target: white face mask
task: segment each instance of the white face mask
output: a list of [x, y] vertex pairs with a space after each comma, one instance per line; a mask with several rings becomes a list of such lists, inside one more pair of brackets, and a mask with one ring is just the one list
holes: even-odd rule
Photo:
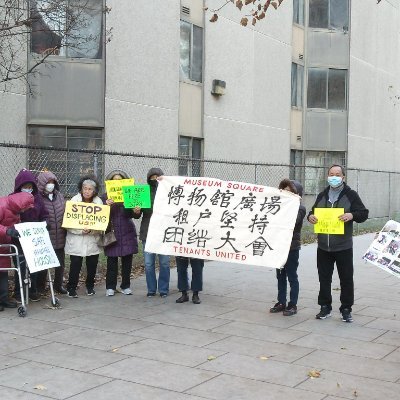
[[21, 192], [32, 193], [33, 191], [33, 189], [23, 188], [22, 187]]
[[56, 184], [50, 183], [49, 183], [45, 185], [45, 188], [46, 192], [51, 193], [54, 191], [55, 185]]

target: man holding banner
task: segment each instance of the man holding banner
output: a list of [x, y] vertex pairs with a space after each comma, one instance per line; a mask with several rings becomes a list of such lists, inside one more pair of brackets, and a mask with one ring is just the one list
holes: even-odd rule
[[345, 175], [343, 167], [339, 165], [333, 165], [329, 168], [327, 179], [329, 186], [317, 196], [316, 200], [308, 216], [308, 221], [315, 226], [315, 231], [318, 235], [317, 264], [320, 286], [318, 303], [321, 307], [320, 312], [316, 315], [316, 319], [325, 319], [331, 316], [332, 305], [331, 284], [335, 262], [337, 267], [341, 288], [340, 298], [341, 302], [340, 310], [343, 322], [353, 322], [351, 313], [354, 300], [353, 265], [353, 244], [352, 240], [353, 230], [353, 221], [361, 223], [367, 220], [369, 211], [365, 207], [356, 191], [352, 190], [344, 181]]

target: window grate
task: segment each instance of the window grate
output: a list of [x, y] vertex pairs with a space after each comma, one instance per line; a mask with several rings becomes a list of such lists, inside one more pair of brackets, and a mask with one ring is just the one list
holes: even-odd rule
[[182, 6], [181, 9], [181, 13], [187, 16], [190, 16], [190, 8], [185, 6]]

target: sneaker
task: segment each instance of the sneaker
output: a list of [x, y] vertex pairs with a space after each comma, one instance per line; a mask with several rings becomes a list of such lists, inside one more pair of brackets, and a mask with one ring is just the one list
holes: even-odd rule
[[96, 293], [94, 289], [92, 288], [88, 289], [87, 290], [87, 295], [90, 296], [94, 295]]
[[147, 296], [148, 298], [153, 297], [157, 294], [156, 293], [152, 293], [151, 292], [147, 293]]
[[160, 293], [160, 297], [163, 298], [165, 298], [169, 295], [166, 293]]
[[321, 307], [320, 312], [316, 315], [316, 319], [321, 319], [321, 320], [325, 319], [329, 317], [331, 317], [331, 310], [329, 306], [325, 305], [324, 305], [322, 306]]
[[64, 295], [68, 293], [66, 289], [63, 286], [55, 288], [55, 291], [60, 294], [63, 294]]
[[121, 293], [125, 295], [132, 295], [132, 290], [129, 288], [125, 288], [127, 289], [121, 289]]
[[270, 313], [278, 313], [284, 311], [286, 307], [284, 304], [277, 302], [274, 306], [270, 308]]
[[290, 305], [283, 311], [283, 315], [286, 316], [291, 316], [297, 314], [297, 306], [295, 305]]
[[353, 322], [353, 319], [350, 310], [347, 308], [346, 308], [341, 311], [342, 317], [342, 321], [345, 322], [349, 323]]
[[189, 297], [187, 293], [182, 293], [181, 297], [176, 300], [176, 303], [182, 303], [187, 302], [189, 301]]
[[41, 298], [39, 294], [37, 293], [29, 293], [29, 300], [33, 302], [36, 302], [40, 301]]
[[68, 293], [68, 297], [74, 298], [78, 298], [78, 295], [75, 289], [71, 289], [66, 293]]
[[192, 297], [192, 302], [195, 304], [200, 304], [201, 302], [201, 301], [198, 294], [196, 293], [194, 293]]
[[106, 296], [114, 296], [114, 292], [115, 293], [113, 289], [107, 289], [106, 292]]

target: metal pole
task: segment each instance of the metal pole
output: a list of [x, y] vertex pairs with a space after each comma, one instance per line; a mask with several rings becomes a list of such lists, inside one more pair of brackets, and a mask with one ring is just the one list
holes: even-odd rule
[[388, 188], [389, 188], [388, 192], [388, 204], [389, 220], [391, 219], [392, 214], [391, 197], [391, 174], [390, 172], [388, 173], [389, 177]]

